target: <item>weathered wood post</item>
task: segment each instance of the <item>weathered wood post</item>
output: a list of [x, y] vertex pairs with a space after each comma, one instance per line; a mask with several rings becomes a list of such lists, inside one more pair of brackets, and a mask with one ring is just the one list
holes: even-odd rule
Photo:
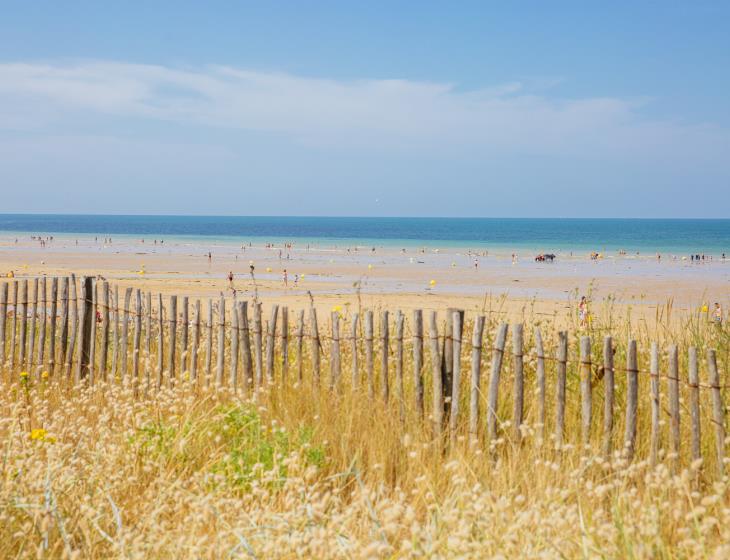
[[488, 393], [487, 430], [488, 442], [493, 442], [497, 439], [498, 417], [497, 412], [500, 377], [506, 339], [508, 331], [508, 323], [502, 323], [499, 328], [493, 352]]
[[470, 404], [469, 427], [470, 443], [475, 444], [478, 440], [479, 402], [481, 376], [481, 363], [483, 332], [485, 321], [485, 317], [481, 315], [475, 318], [472, 336], [471, 371], [470, 388]]
[[658, 462], [660, 447], [660, 387], [659, 370], [660, 356], [659, 347], [656, 342], [652, 342], [651, 347], [650, 365], [651, 387], [651, 429], [650, 452], [650, 463], [655, 466]]
[[303, 350], [304, 324], [304, 310], [302, 309], [298, 312], [296, 339], [297, 337], [297, 356], [298, 378], [300, 384], [303, 380], [303, 365], [304, 361]]
[[331, 349], [330, 372], [329, 389], [334, 390], [339, 381], [341, 373], [340, 346], [339, 324], [340, 320], [339, 313], [336, 311], [331, 311]]
[[206, 367], [205, 372], [205, 385], [209, 386], [211, 382], [212, 374], [213, 335], [213, 304], [212, 299], [209, 298], [207, 308], [207, 321], [205, 325], [206, 331], [206, 348], [205, 363]]
[[312, 356], [313, 382], [315, 388], [319, 388], [320, 384], [320, 342], [318, 329], [316, 309], [312, 306], [310, 310], [311, 348]]
[[708, 379], [712, 394], [713, 412], [713, 423], [715, 427], [716, 470], [719, 480], [724, 476], [725, 441], [726, 436], [725, 425], [724, 408], [717, 365], [716, 354], [715, 349], [708, 349], [707, 353], [708, 375]]
[[282, 386], [286, 386], [289, 372], [289, 354], [288, 345], [289, 335], [288, 312], [288, 306], [283, 306], [281, 312], [282, 318], [281, 329], [282, 333], [281, 338], [281, 370]]
[[187, 296], [183, 296], [182, 300], [181, 319], [181, 343], [180, 341], [181, 350], [180, 369], [184, 374], [189, 371], [189, 360], [188, 358], [189, 352], [189, 299]]
[[89, 366], [88, 375], [90, 385], [93, 386], [95, 382], [97, 374], [95, 370], [96, 337], [97, 324], [96, 317], [98, 301], [97, 288], [97, 284], [96, 280], [92, 278], [92, 300], [90, 332]]
[[592, 420], [592, 378], [591, 340], [589, 336], [582, 336], [580, 339], [580, 375], [581, 397], [581, 443], [583, 448], [581, 452], [585, 454], [590, 445], [590, 435]]
[[374, 369], [373, 346], [373, 313], [370, 309], [365, 312], [365, 322], [364, 329], [366, 372], [368, 384], [368, 393], [371, 400], [374, 396], [375, 390]]
[[380, 317], [381, 352], [381, 368], [382, 396], [383, 400], [387, 405], [389, 398], [389, 367], [388, 363], [389, 343], [389, 314], [387, 310], [382, 310]]
[[449, 424], [450, 444], [452, 449], [455, 448], [457, 441], [460, 406], [461, 372], [461, 314], [455, 310], [452, 314], [452, 358], [453, 362], [452, 367], [452, 383], [451, 400]]
[[61, 307], [59, 347], [59, 368], [63, 367], [66, 360], [68, 337], [69, 305], [69, 277], [63, 277], [61, 284]]
[[30, 375], [34, 372], [33, 364], [34, 354], [35, 348], [36, 328], [38, 309], [38, 296], [39, 282], [37, 277], [33, 279], [32, 302], [30, 314], [30, 326], [28, 346], [28, 351], [26, 369]]
[[522, 431], [524, 404], [524, 373], [523, 350], [524, 344], [523, 323], [514, 324], [512, 340], [513, 344], [514, 391], [513, 426], [513, 440], [517, 443], [521, 442], [522, 435]]
[[556, 417], [555, 434], [556, 448], [562, 451], [565, 429], [566, 388], [568, 347], [568, 336], [566, 331], [559, 331], [559, 336], [557, 356], [557, 361], [556, 402]]
[[114, 378], [118, 372], [119, 348], [119, 293], [118, 286], [115, 285], [113, 295], [112, 293], [113, 305], [112, 313], [113, 317], [112, 346], [112, 359], [111, 370], [112, 378]]
[[157, 381], [156, 386], [157, 390], [160, 390], [162, 386], [164, 374], [164, 310], [162, 294], [158, 292], [158, 326], [157, 369]]
[[676, 344], [669, 347], [668, 362], [669, 371], [668, 386], [669, 407], [670, 415], [670, 426], [671, 446], [673, 457], [672, 463], [674, 472], [678, 472], [680, 463], [680, 443], [681, 439], [680, 430], [679, 378], [678, 348]]
[[80, 326], [79, 330], [80, 336], [79, 344], [80, 350], [76, 378], [77, 382], [87, 379], [90, 375], [90, 354], [93, 322], [95, 322], [93, 304], [93, 281], [92, 277], [88, 276], [83, 278], [82, 287], [82, 310], [80, 320]]
[[441, 357], [439, 346], [439, 338], [436, 311], [431, 311], [429, 318], [430, 350], [432, 370], [433, 400], [432, 412], [433, 432], [434, 438], [440, 440], [443, 427], [443, 395]]
[[624, 443], [624, 448], [627, 460], [632, 462], [635, 452], [637, 428], [638, 388], [638, 371], [637, 348], [636, 341], [632, 339], [628, 341], [627, 354], [627, 365], [626, 370], [627, 378], [626, 401], [626, 413]]
[[614, 361], [613, 342], [611, 336], [604, 336], [603, 355], [604, 383], [604, 407], [603, 430], [603, 454], [606, 459], [610, 458], [612, 451], [612, 437], [614, 422], [614, 390], [615, 386], [614, 371]]
[[359, 315], [357, 312], [352, 315], [351, 330], [351, 340], [352, 378], [351, 377], [352, 390], [358, 389], [359, 381], [359, 370], [358, 347], [358, 340], [357, 342], [358, 332]]
[[78, 312], [77, 289], [75, 275], [72, 274], [70, 280], [69, 311], [69, 325], [68, 329], [69, 333], [68, 348], [66, 353], [65, 376], [67, 380], [71, 380], [71, 370], [75, 351], [78, 328], [79, 321], [78, 316]]
[[253, 366], [250, 339], [250, 328], [248, 318], [248, 302], [244, 301], [239, 303], [238, 310], [238, 320], [240, 332], [240, 343], [242, 355], [243, 371], [243, 385], [245, 393], [248, 394], [250, 391], [254, 381], [253, 376]]
[[50, 312], [49, 335], [49, 340], [48, 363], [49, 374], [53, 375], [54, 373], [56, 361], [56, 330], [58, 307], [57, 308], [58, 292], [58, 277], [53, 277], [51, 284], [51, 305]]
[[18, 282], [16, 279], [12, 284], [13, 301], [12, 305], [13, 309], [12, 327], [11, 331], [10, 350], [10, 369], [11, 373], [15, 373], [15, 355], [16, 351], [17, 329], [19, 305], [18, 302]]
[[121, 354], [120, 352], [122, 378], [125, 383], [127, 381], [128, 371], [129, 327], [129, 315], [132, 291], [132, 287], [125, 289], [122, 325], [121, 348]]
[[223, 295], [221, 295], [219, 300], [218, 311], [218, 335], [216, 373], [216, 387], [223, 387], [224, 379], [225, 340], [225, 299]]
[[403, 355], [404, 315], [399, 309], [396, 315], [396, 358], [395, 362], [397, 387], [399, 406], [399, 415], [401, 422], [405, 422], [405, 394], [403, 374]]
[[40, 284], [39, 288], [40, 292], [40, 301], [41, 313], [39, 323], [38, 345], [36, 365], [37, 370], [36, 374], [40, 376], [44, 368], [44, 358], [46, 339], [46, 322], [48, 317], [47, 298], [47, 283], [46, 278], [44, 275], [40, 280]]
[[194, 315], [190, 363], [190, 375], [191, 381], [197, 385], [198, 369], [198, 353], [200, 341], [201, 308], [200, 299], [196, 299], [194, 307]]
[[417, 309], [413, 311], [413, 368], [416, 410], [419, 418], [422, 421], [425, 415], [424, 399], [423, 364], [423, 313], [421, 309]]
[[20, 346], [19, 351], [19, 365], [21, 369], [25, 367], [26, 357], [27, 324], [28, 306], [28, 280], [24, 279], [21, 284], [20, 300], [20, 304], [17, 311], [21, 314], [20, 319], [20, 338], [19, 342]]
[[102, 291], [102, 314], [102, 319], [100, 351], [99, 370], [100, 378], [106, 382], [108, 378], [107, 360], [108, 358], [109, 332], [109, 285], [108, 281], [103, 281], [101, 289]]
[[688, 355], [689, 406], [690, 410], [691, 440], [691, 456], [693, 462], [702, 458], [701, 451], [700, 401], [699, 384], [698, 357], [697, 350], [695, 346], [689, 348]]
[[174, 386], [176, 378], [176, 363], [175, 356], [176, 352], [177, 324], [177, 296], [173, 295], [170, 298], [170, 308], [168, 317], [169, 329], [168, 358], [167, 370], [168, 372], [168, 382], [171, 387]]
[[267, 331], [266, 348], [266, 376], [268, 384], [273, 384], [275, 379], [274, 361], [275, 347], [276, 331], [278, 312], [278, 305], [273, 304], [271, 308], [271, 313]]
[[450, 418], [450, 414], [453, 374], [453, 314], [456, 310], [450, 307], [446, 310], [446, 321], [443, 340], [442, 341], [442, 359], [441, 363], [443, 400], [444, 404], [444, 421]]
[[133, 354], [133, 372], [135, 387], [136, 388], [139, 382], [139, 371], [140, 355], [142, 326], [142, 299], [141, 292], [138, 288], [136, 291], [135, 306], [135, 324]]
[[146, 349], [145, 372], [145, 395], [149, 394], [151, 386], [152, 353], [151, 350], [152, 328], [152, 295], [149, 290], [146, 294], [146, 332], [145, 341]]
[[8, 287], [7, 283], [4, 281], [0, 287], [0, 367], [4, 368], [6, 359], [6, 327], [7, 309]]
[[262, 316], [261, 303], [254, 301], [253, 309], [254, 329], [254, 350], [255, 372], [255, 390], [258, 391], [261, 387], [263, 383], [262, 344]]
[[535, 327], [534, 331], [536, 358], [536, 363], [537, 403], [538, 410], [537, 415], [537, 427], [538, 441], [542, 442], [544, 439], [546, 419], [546, 389], [545, 366], [545, 357], [542, 336], [539, 327]]
[[235, 393], [238, 389], [238, 365], [239, 343], [239, 325], [237, 308], [238, 306], [235, 295], [233, 298], [231, 313], [230, 330], [231, 366], [230, 367], [230, 387]]

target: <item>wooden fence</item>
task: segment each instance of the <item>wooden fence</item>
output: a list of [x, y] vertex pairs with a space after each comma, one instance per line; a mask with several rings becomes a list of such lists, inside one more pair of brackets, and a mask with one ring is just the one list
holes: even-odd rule
[[[495, 323], [480, 314], [468, 319], [463, 311], [450, 309], [444, 315], [415, 309], [409, 322], [401, 311], [379, 310], [377, 332], [373, 310], [342, 314], [338, 309], [330, 313], [328, 329], [321, 328], [315, 307], [290, 313], [288, 308], [270, 304], [268, 321], [263, 319], [261, 303], [221, 297], [216, 301], [150, 294], [85, 277], [79, 282], [74, 277], [21, 279], [0, 284], [0, 362], [5, 382], [22, 382], [58, 378], [92, 385], [107, 382], [131, 382], [144, 393], [181, 382], [254, 394], [265, 388], [309, 384], [315, 391], [363, 391], [372, 403], [385, 403], [387, 411], [429, 426], [435, 438], [454, 448], [461, 439], [493, 449], [499, 438], [509, 437], [517, 446], [530, 426], [539, 440], [552, 439], [556, 449], [578, 444], [587, 455], [595, 447], [607, 458], [619, 455], [631, 462], [639, 453], [654, 465], [666, 456], [676, 471], [690, 462], [709, 458], [716, 476], [723, 476], [725, 461], [725, 386], [720, 383], [716, 350], [688, 348], [681, 355], [677, 345], [669, 345], [663, 353], [655, 342], [649, 349], [648, 369], [642, 368], [636, 340], [628, 340], [624, 347], [607, 335], [599, 346], [588, 336], [575, 336], [576, 353], [566, 331], [543, 333], [536, 327], [528, 334], [522, 324]], [[568, 416], [580, 427], [579, 435], [565, 431]], [[482, 381], [482, 365], [491, 357], [488, 380]], [[506, 345], [511, 331], [511, 349]]]

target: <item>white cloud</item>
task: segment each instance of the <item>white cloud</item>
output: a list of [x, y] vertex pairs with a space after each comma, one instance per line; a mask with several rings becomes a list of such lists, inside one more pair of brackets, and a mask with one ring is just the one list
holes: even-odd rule
[[[126, 117], [284, 134], [300, 142], [333, 147], [354, 146], [359, 148], [401, 150], [451, 156], [462, 150], [489, 154], [562, 156], [605, 159], [626, 158], [634, 160], [677, 159], [717, 162], [725, 157], [730, 147], [730, 132], [712, 125], [643, 119], [640, 105], [636, 101], [614, 98], [557, 99], [532, 94], [517, 82], [464, 92], [452, 84], [394, 80], [339, 81], [215, 66], [191, 69], [100, 61], [72, 63], [0, 63], [0, 128], [17, 129], [25, 119], [37, 128], [42, 114], [48, 123], [81, 114], [94, 120], [105, 116]], [[107, 133], [103, 119], [95, 124]]]

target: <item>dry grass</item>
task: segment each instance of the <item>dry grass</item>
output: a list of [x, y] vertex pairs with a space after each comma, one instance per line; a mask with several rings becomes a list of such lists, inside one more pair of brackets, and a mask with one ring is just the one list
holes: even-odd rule
[[[728, 333], [708, 327], [698, 316], [670, 326], [664, 315], [651, 328], [621, 320], [610, 324], [617, 341], [617, 421], [614, 443], [618, 450], [610, 459], [599, 457], [602, 386], [595, 385], [593, 447], [578, 448], [580, 428], [578, 380], [574, 359], [569, 369], [566, 446], [557, 450], [549, 436], [542, 440], [535, 422], [534, 358], [526, 359], [525, 423], [521, 443], [511, 440], [511, 359], [504, 363], [499, 416], [504, 420], [498, 441], [467, 443], [465, 424], [455, 447], [433, 438], [429, 419], [419, 421], [414, 406], [410, 344], [405, 347], [405, 418], [400, 419], [396, 392], [386, 406], [379, 397], [369, 400], [364, 382], [355, 392], [350, 385], [348, 345], [343, 345], [343, 377], [336, 391], [327, 390], [328, 362], [323, 361], [321, 390], [313, 389], [307, 354], [304, 381], [281, 384], [251, 396], [184, 381], [149, 394], [119, 382], [72, 388], [56, 377], [42, 379], [5, 374], [0, 391], [0, 430], [2, 446], [2, 487], [0, 491], [0, 549], [3, 557], [148, 558], [338, 558], [479, 557], [730, 558], [730, 480], [714, 478], [713, 434], [709, 420], [709, 395], [702, 393], [704, 464], [692, 463], [685, 452], [675, 473], [668, 462], [652, 467], [647, 463], [649, 419], [648, 378], [641, 377], [637, 460], [630, 465], [622, 458], [619, 442], [622, 433], [624, 343], [630, 334], [640, 341], [642, 368], [647, 369], [649, 339], [717, 348], [722, 382], [727, 382]], [[548, 364], [549, 421], [544, 433], [553, 433], [553, 363]], [[468, 403], [469, 350], [463, 353], [463, 411]], [[547, 349], [552, 353], [557, 337], [550, 324], [542, 324]], [[490, 352], [483, 353], [482, 391], [486, 392]], [[430, 362], [426, 349], [426, 404], [430, 403]], [[683, 447], [688, 449], [687, 412], [683, 407]], [[487, 322], [485, 346], [491, 345], [496, 324]], [[594, 343], [595, 359], [600, 359], [598, 335]], [[602, 335], [604, 325], [592, 325]]]

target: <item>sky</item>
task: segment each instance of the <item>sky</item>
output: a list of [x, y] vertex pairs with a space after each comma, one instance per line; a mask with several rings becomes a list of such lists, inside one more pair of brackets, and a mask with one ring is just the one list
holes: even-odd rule
[[243, 2], [57, 2], [0, 0], [0, 212], [250, 215], [576, 217], [730, 217], [730, 2], [623, 1], [407, 2]]

